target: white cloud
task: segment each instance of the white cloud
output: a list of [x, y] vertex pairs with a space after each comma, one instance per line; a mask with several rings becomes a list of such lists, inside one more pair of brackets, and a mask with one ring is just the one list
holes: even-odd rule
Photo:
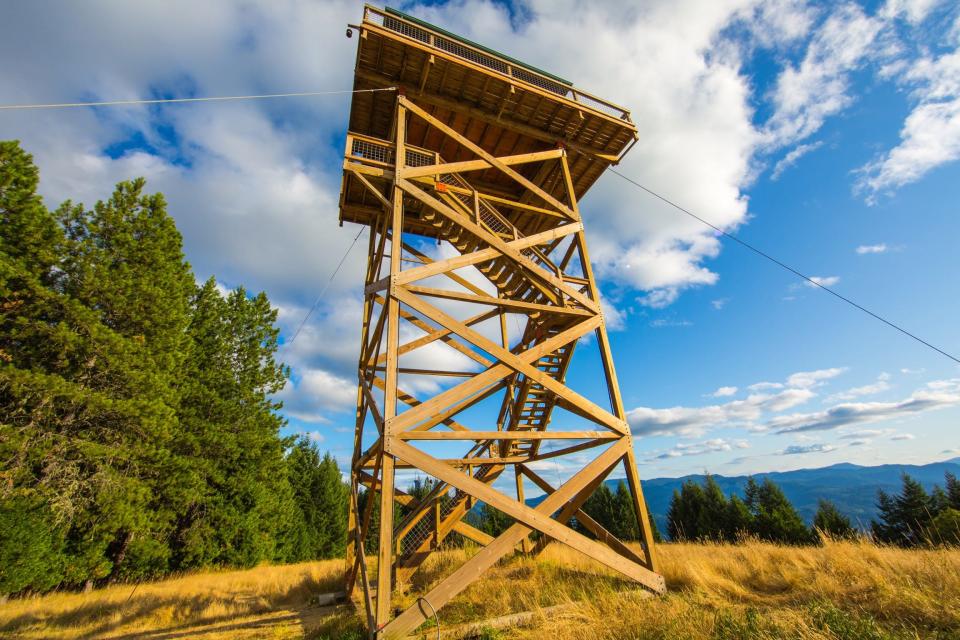
[[[760, 419], [766, 414], [781, 412], [803, 404], [817, 395], [811, 388], [817, 385], [819, 380], [825, 380], [834, 369], [815, 372], [803, 372], [791, 376], [786, 387], [774, 393], [753, 393], [744, 399], [700, 407], [687, 407], [679, 406], [661, 409], [640, 406], [627, 412], [627, 420], [634, 433], [646, 435], [679, 435], [685, 437], [695, 437], [715, 428], [726, 427], [737, 427], [755, 430], [764, 430]], [[766, 386], [771, 383], [759, 383]]]
[[749, 448], [749, 444], [745, 441], [740, 441], [732, 442], [722, 438], [717, 438], [698, 442], [688, 443], [679, 443], [670, 449], [654, 456], [654, 459], [659, 459], [663, 460], [681, 457], [705, 455], [710, 453], [725, 452], [731, 451], [735, 448], [740, 449]]
[[821, 385], [826, 381], [834, 378], [840, 375], [846, 371], [845, 367], [841, 368], [830, 368], [818, 370], [795, 373], [788, 377], [786, 383], [788, 387], [805, 388], [813, 388]]
[[880, 244], [866, 245], [861, 245], [856, 248], [855, 251], [858, 255], [873, 254], [878, 254], [887, 252], [890, 248], [884, 243], [878, 243]]
[[880, 15], [885, 18], [892, 19], [902, 15], [906, 18], [909, 23], [916, 24], [922, 22], [932, 9], [939, 4], [941, 0], [888, 0], [880, 11]]
[[833, 445], [820, 443], [819, 444], [801, 445], [791, 445], [785, 448], [781, 453], [781, 455], [799, 455], [811, 453], [828, 453], [837, 449]]
[[809, 281], [804, 282], [805, 286], [812, 288], [817, 288], [817, 284], [823, 287], [831, 287], [840, 282], [840, 276], [828, 276], [824, 277], [818, 276], [811, 276]]
[[895, 435], [890, 438], [891, 440], [896, 441], [914, 440], [916, 436], [912, 434], [908, 433], [904, 433]]
[[284, 402], [284, 412], [293, 417], [308, 422], [327, 422], [326, 413], [332, 411], [341, 411], [349, 409], [355, 404], [357, 389], [355, 381], [342, 378], [321, 369], [311, 369], [303, 372], [299, 381], [290, 380], [277, 397]]
[[777, 417], [769, 421], [766, 427], [780, 433], [791, 433], [834, 429], [846, 426], [874, 423], [960, 405], [960, 379], [932, 381], [900, 402], [846, 403], [839, 404], [824, 411], [802, 414], [795, 414]]
[[854, 439], [852, 440], [860, 439], [873, 438], [892, 433], [893, 429], [863, 429], [846, 433], [839, 436], [842, 439]]
[[869, 203], [875, 203], [880, 193], [892, 191], [901, 186], [918, 180], [934, 168], [960, 158], [960, 48], [936, 58], [922, 57], [910, 63], [908, 70], [898, 76], [902, 85], [910, 87], [916, 105], [907, 117], [900, 132], [900, 143], [877, 159], [863, 166], [856, 187], [857, 192], [865, 194]]
[[724, 386], [719, 388], [711, 394], [714, 397], [726, 397], [734, 395], [739, 389], [735, 386]]
[[859, 397], [876, 394], [890, 389], [891, 385], [889, 383], [890, 375], [886, 373], [882, 373], [878, 377], [876, 381], [870, 384], [849, 389], [843, 392], [834, 394], [825, 399], [825, 402], [834, 402], [850, 400]]
[[793, 149], [789, 152], [780, 160], [776, 164], [771, 174], [771, 179], [775, 181], [779, 179], [783, 172], [797, 163], [801, 157], [821, 147], [822, 141], [806, 144], [802, 144]]
[[845, 109], [852, 101], [849, 91], [849, 75], [864, 63], [882, 26], [882, 20], [867, 16], [858, 5], [845, 3], [834, 9], [815, 33], [808, 46], [803, 60], [796, 66], [789, 66], [779, 75], [772, 98], [776, 109], [765, 127], [765, 136], [771, 148], [777, 148], [805, 139], [817, 131], [829, 117]]

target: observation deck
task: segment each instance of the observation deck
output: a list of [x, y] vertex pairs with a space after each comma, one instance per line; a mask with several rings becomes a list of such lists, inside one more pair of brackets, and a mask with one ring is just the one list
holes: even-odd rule
[[[350, 26], [360, 36], [355, 67], [354, 90], [396, 87], [406, 98], [495, 157], [503, 157], [565, 148], [570, 176], [577, 199], [581, 199], [608, 166], [618, 162], [638, 138], [628, 110], [578, 88], [573, 83], [393, 9], [365, 5], [363, 23]], [[396, 93], [391, 91], [353, 93], [344, 162], [388, 169], [394, 165], [392, 135], [395, 127]], [[406, 131], [406, 166], [417, 166], [473, 160], [477, 156], [419, 120], [412, 119]], [[349, 171], [345, 171], [341, 192], [341, 221], [372, 225], [382, 214], [381, 202]], [[469, 187], [492, 197], [527, 203], [537, 208], [543, 201], [495, 168], [471, 172]], [[528, 162], [514, 168], [526, 178], [554, 198], [563, 198], [568, 190], [556, 162]], [[521, 208], [503, 205], [499, 211], [523, 236], [542, 230], [543, 216]], [[411, 203], [403, 231], [434, 237], [433, 226], [420, 223], [417, 203]], [[388, 181], [372, 176], [370, 181], [389, 198]]]

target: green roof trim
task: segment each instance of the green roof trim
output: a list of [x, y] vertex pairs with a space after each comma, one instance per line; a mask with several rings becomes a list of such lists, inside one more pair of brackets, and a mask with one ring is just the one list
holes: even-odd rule
[[398, 10], [390, 7], [385, 7], [385, 12], [423, 27], [459, 41], [467, 45], [487, 53], [495, 56], [533, 72], [550, 78], [567, 86], [573, 87], [572, 82], [521, 61], [485, 46], [465, 38]]

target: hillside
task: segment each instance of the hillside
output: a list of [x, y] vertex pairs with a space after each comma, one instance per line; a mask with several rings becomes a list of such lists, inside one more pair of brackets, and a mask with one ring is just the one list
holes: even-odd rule
[[[585, 640], [651, 638], [679, 640], [790, 638], [808, 640], [960, 638], [960, 550], [906, 550], [849, 542], [816, 547], [794, 548], [758, 543], [736, 545], [665, 544], [657, 548], [669, 593], [653, 598], [564, 547], [552, 545], [540, 559], [507, 558], [438, 613], [443, 637], [467, 624], [521, 611], [535, 612], [526, 628], [489, 629], [474, 638], [541, 638]], [[155, 583], [119, 585], [87, 593], [62, 593], [11, 601], [0, 607], [0, 638], [35, 639], [112, 638], [166, 639], [200, 637], [211, 640], [266, 638], [363, 639], [358, 612], [350, 606], [330, 607], [311, 603], [316, 594], [340, 588], [343, 560], [328, 561], [227, 572], [199, 573]], [[397, 595], [398, 606], [416, 601], [421, 585], [451, 571], [469, 551], [449, 550], [432, 557], [406, 593]], [[420, 637], [437, 637], [430, 621]]]
[[[922, 465], [890, 464], [875, 466], [863, 466], [847, 463], [842, 463], [821, 468], [755, 474], [756, 478], [769, 478], [778, 484], [806, 521], [811, 523], [819, 499], [830, 499], [856, 524], [866, 527], [876, 515], [875, 503], [878, 489], [893, 493], [901, 488], [901, 474], [906, 473], [918, 480], [929, 490], [935, 484], [943, 485], [945, 471], [960, 476], [960, 457], [949, 460]], [[673, 491], [689, 480], [701, 482], [705, 475], [689, 475], [677, 478], [656, 478], [643, 481], [644, 493], [648, 506], [662, 532], [666, 530], [666, 515]], [[734, 476], [712, 475], [726, 495], [734, 492], [742, 497], [748, 476]], [[620, 480], [610, 480], [606, 482], [613, 488]]]

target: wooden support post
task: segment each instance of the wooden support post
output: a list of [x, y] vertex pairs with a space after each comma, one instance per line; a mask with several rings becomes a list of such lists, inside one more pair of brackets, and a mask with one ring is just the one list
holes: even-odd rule
[[[514, 469], [515, 473], [515, 478], [517, 501], [522, 504], [526, 504], [524, 493], [523, 478], [521, 471], [521, 465], [515, 465]], [[525, 537], [521, 543], [521, 552], [528, 555], [532, 549], [530, 541], [528, 537]]]
[[[387, 299], [387, 345], [383, 417], [384, 425], [383, 434], [380, 494], [380, 527], [376, 619], [377, 630], [383, 627], [389, 620], [391, 612], [391, 598], [393, 587], [393, 556], [394, 494], [395, 460], [390, 450], [395, 431], [394, 420], [397, 414], [397, 391], [400, 307], [400, 303], [394, 295], [394, 285], [391, 284], [390, 293]], [[392, 207], [390, 261], [390, 283], [400, 273], [403, 241], [403, 191], [394, 184], [391, 203]], [[406, 127], [406, 108], [398, 101], [396, 112], [395, 145], [395, 172], [399, 173], [405, 165], [406, 151], [405, 133]]]

